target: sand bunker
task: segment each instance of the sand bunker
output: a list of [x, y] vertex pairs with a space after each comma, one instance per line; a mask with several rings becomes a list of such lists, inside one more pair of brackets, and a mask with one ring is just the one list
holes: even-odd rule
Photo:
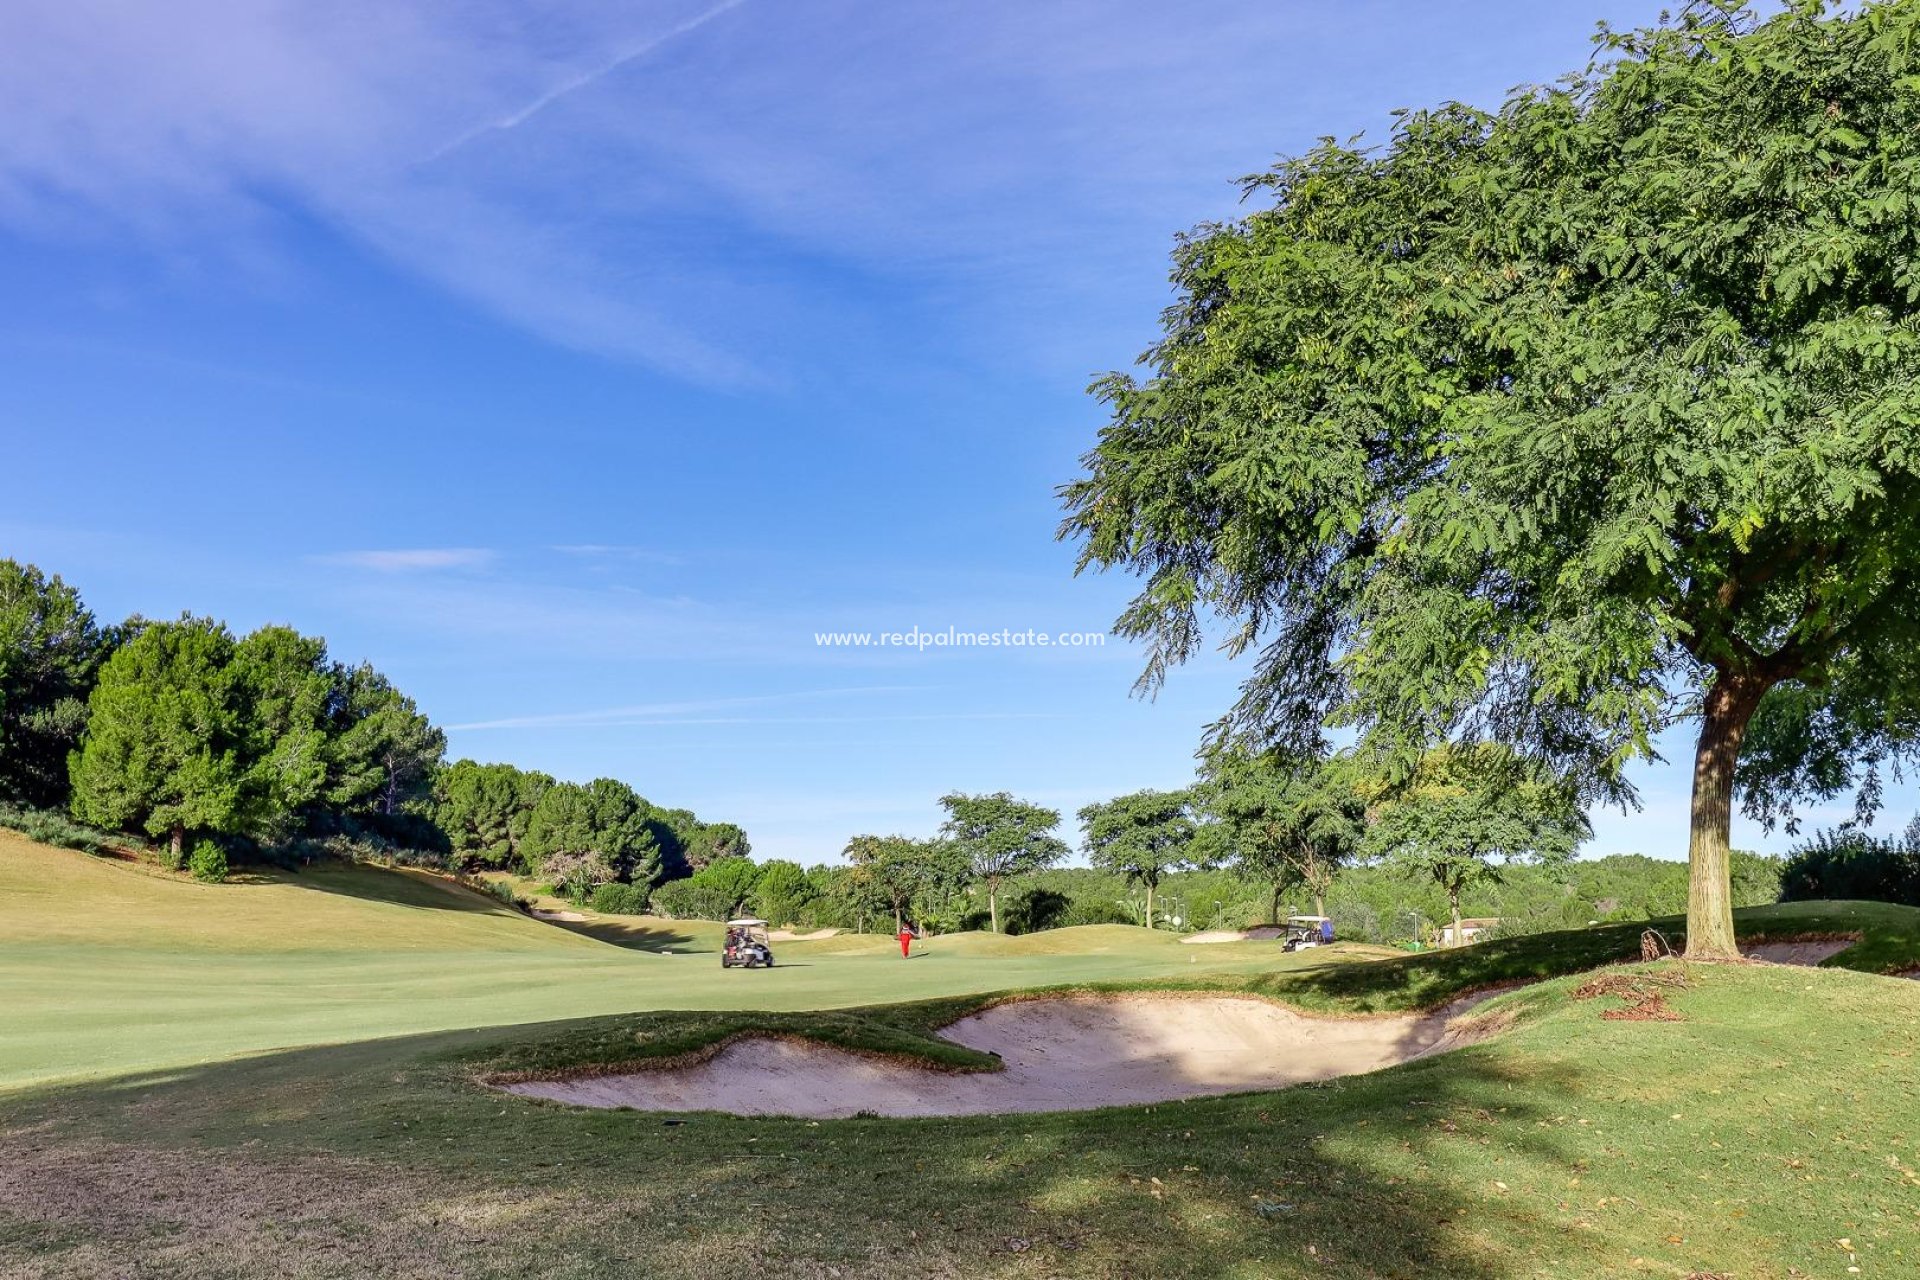
[[579, 1079], [524, 1082], [504, 1087], [523, 1095], [588, 1106], [835, 1118], [867, 1113], [889, 1116], [926, 1116], [1090, 1109], [1270, 1089], [1377, 1069], [1474, 1041], [1494, 1029], [1487, 1019], [1461, 1020], [1471, 998], [1437, 1014], [1345, 1019], [1309, 1017], [1258, 999], [1239, 997], [1121, 997], [1017, 1001], [994, 1006], [945, 1028], [945, 1038], [1002, 1057], [1006, 1069], [992, 1073], [949, 1073], [856, 1055], [810, 1042], [765, 1038], [743, 1038], [698, 1065]]
[[1797, 941], [1763, 942], [1748, 945], [1742, 950], [1745, 958], [1777, 964], [1815, 966], [1853, 946], [1858, 939], [1842, 938]]
[[799, 932], [789, 929], [776, 929], [769, 932], [769, 941], [782, 942], [790, 942], [824, 940], [836, 936], [842, 931], [838, 928], [824, 928], [808, 932]]
[[1282, 936], [1284, 929], [1279, 926], [1260, 926], [1245, 930], [1211, 930], [1183, 936], [1180, 941], [1185, 944], [1209, 944], [1253, 940], [1272, 940]]

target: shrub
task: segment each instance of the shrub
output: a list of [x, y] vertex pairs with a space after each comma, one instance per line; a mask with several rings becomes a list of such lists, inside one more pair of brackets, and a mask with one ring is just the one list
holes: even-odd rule
[[77, 823], [59, 811], [0, 806], [0, 825], [10, 828], [39, 843], [72, 849], [90, 854], [98, 854], [106, 845], [106, 838], [100, 833]]
[[1781, 874], [1780, 900], [1861, 899], [1920, 906], [1920, 818], [1898, 839], [1878, 838], [1862, 832], [1845, 829], [1821, 832], [1792, 851]]
[[214, 841], [203, 839], [193, 846], [187, 857], [187, 869], [193, 878], [204, 883], [222, 883], [228, 876], [228, 861], [226, 851]]
[[642, 915], [647, 913], [651, 891], [646, 884], [611, 883], [600, 886], [593, 891], [588, 904], [593, 911], [604, 914]]
[[482, 892], [495, 898], [509, 908], [525, 913], [529, 911], [531, 905], [529, 901], [517, 895], [511, 882], [502, 880], [498, 881], [469, 881]]
[[1064, 893], [1042, 887], [1027, 887], [1008, 895], [1000, 914], [1001, 929], [1010, 935], [1033, 933], [1058, 927], [1064, 922], [1073, 904]]
[[1096, 898], [1074, 899], [1057, 918], [1053, 927], [1060, 927], [1101, 924], [1138, 924], [1138, 914], [1116, 901]]
[[671, 881], [654, 890], [650, 900], [654, 912], [671, 919], [723, 920], [731, 917], [737, 904], [729, 891], [704, 883], [696, 877]]

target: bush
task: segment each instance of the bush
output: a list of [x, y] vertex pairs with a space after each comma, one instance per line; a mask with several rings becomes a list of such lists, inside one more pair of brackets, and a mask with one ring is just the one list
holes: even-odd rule
[[193, 846], [187, 857], [187, 869], [195, 880], [211, 884], [224, 882], [228, 873], [228, 861], [226, 851], [214, 841], [202, 839]]
[[1781, 874], [1780, 899], [1784, 901], [1832, 899], [1872, 900], [1920, 907], [1920, 818], [1898, 839], [1877, 838], [1861, 831], [1843, 830], [1821, 832], [1792, 851]]
[[672, 919], [724, 920], [732, 916], [736, 902], [729, 891], [703, 882], [698, 875], [692, 878], [670, 881], [653, 891], [651, 905], [656, 914]]
[[106, 846], [106, 837], [90, 828], [80, 825], [59, 811], [0, 806], [0, 825], [14, 830], [36, 842], [98, 855]]
[[643, 884], [612, 883], [599, 886], [593, 891], [588, 904], [591, 910], [603, 914], [643, 915], [647, 913], [651, 891], [649, 886]]
[[531, 904], [528, 900], [517, 895], [511, 882], [505, 881], [470, 880], [465, 882], [471, 884], [482, 892], [495, 898], [511, 909], [524, 913], [530, 910]]
[[1058, 927], [1064, 922], [1073, 904], [1064, 893], [1042, 887], [1030, 887], [1008, 894], [1000, 909], [1001, 929], [1009, 935], [1029, 934]]
[[1102, 924], [1138, 924], [1138, 914], [1116, 901], [1097, 899], [1078, 899], [1071, 902], [1049, 927], [1061, 927]]

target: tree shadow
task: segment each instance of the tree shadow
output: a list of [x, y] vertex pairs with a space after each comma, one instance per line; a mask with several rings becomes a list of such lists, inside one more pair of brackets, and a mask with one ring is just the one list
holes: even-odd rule
[[[1538, 1099], [1578, 1092], [1581, 1068], [1569, 1063], [1526, 1066], [1476, 1047], [1369, 1075], [1276, 1091], [1098, 1111], [914, 1120], [745, 1118], [595, 1110], [506, 1099], [467, 1080], [460, 1061], [503, 1033], [496, 1029], [291, 1051], [71, 1088], [35, 1090], [0, 1105], [0, 1163], [18, 1175], [0, 1188], [0, 1220], [20, 1222], [39, 1262], [129, 1269], [157, 1233], [175, 1241], [177, 1269], [272, 1275], [326, 1250], [372, 1275], [403, 1239], [412, 1270], [449, 1273], [473, 1263], [472, 1241], [502, 1238], [541, 1261], [529, 1274], [706, 1276], [743, 1266], [805, 1276], [1218, 1276], [1447, 1277], [1502, 1280], [1533, 1272], [1483, 1240], [1549, 1241], [1557, 1225], [1491, 1189], [1494, 1169], [1463, 1184], [1458, 1167], [1490, 1147], [1570, 1166]], [[333, 1215], [290, 1229], [274, 1197], [222, 1199], [220, 1231], [194, 1232], [203, 1202], [178, 1203], [134, 1190], [157, 1177], [210, 1189], [296, 1181], [308, 1196], [335, 1197]], [[112, 1200], [132, 1218], [123, 1232], [62, 1217], [59, 1205]], [[76, 1170], [71, 1151], [102, 1153]]]
[[446, 877], [400, 867], [315, 865], [297, 870], [255, 869], [230, 881], [225, 888], [238, 893], [264, 886], [285, 886], [414, 909], [521, 917], [522, 913], [487, 894]]
[[635, 950], [681, 954], [717, 954], [720, 948], [710, 940], [695, 933], [662, 926], [650, 917], [645, 924], [604, 917], [580, 921], [552, 920], [544, 922], [607, 944]]

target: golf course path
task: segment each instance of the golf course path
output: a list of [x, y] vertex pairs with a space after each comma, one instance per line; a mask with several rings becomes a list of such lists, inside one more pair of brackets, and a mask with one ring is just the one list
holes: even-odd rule
[[941, 1032], [947, 1039], [1002, 1058], [1001, 1072], [954, 1073], [864, 1056], [798, 1039], [747, 1037], [694, 1065], [584, 1078], [522, 1082], [504, 1086], [521, 1095], [586, 1106], [836, 1118], [858, 1115], [930, 1116], [1094, 1109], [1274, 1088], [1365, 1072], [1471, 1042], [1495, 1030], [1494, 1020], [1462, 1018], [1475, 996], [1433, 1014], [1344, 1019], [1307, 1016], [1266, 1001], [1244, 997], [1107, 997], [1022, 1000], [999, 1004], [954, 1023]]

